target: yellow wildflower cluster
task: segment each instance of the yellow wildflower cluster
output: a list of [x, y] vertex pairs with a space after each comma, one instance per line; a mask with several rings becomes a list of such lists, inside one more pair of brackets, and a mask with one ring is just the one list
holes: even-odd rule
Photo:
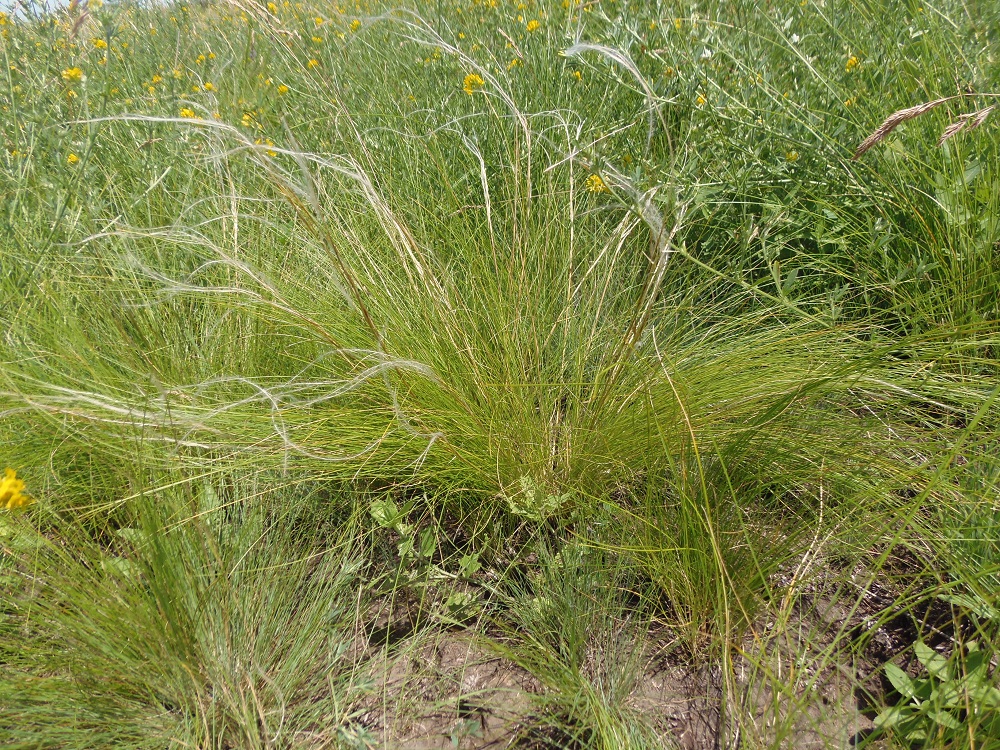
[[241, 123], [244, 127], [249, 128], [262, 129], [262, 126], [257, 119], [257, 112], [253, 110], [244, 112], [241, 119]]
[[108, 47], [107, 43], [104, 39], [100, 38], [94, 38], [92, 42], [94, 47], [100, 50], [104, 50]]
[[81, 68], [77, 67], [72, 67], [63, 70], [61, 74], [62, 78], [66, 81], [72, 82], [73, 81], [81, 81], [83, 77], [83, 72]]
[[32, 502], [30, 498], [22, 492], [25, 487], [25, 483], [16, 477], [16, 473], [13, 469], [7, 468], [3, 479], [0, 479], [0, 508], [11, 510], [25, 506]]
[[845, 68], [847, 72], [851, 72], [860, 65], [860, 61], [855, 55], [851, 55], [847, 61]]
[[[255, 139], [255, 145], [273, 147], [274, 145], [273, 141], [269, 138], [265, 139]], [[269, 157], [273, 157], [277, 156], [277, 152], [270, 148], [265, 150]]]
[[188, 108], [182, 108], [179, 113], [181, 118], [194, 119], [199, 119], [196, 113], [192, 109]]
[[349, 28], [353, 32], [357, 32], [361, 27], [361, 21], [358, 19], [354, 19], [351, 23]]
[[526, 28], [528, 32], [533, 32], [540, 28], [541, 24], [538, 20], [532, 18], [527, 24]]
[[800, 157], [799, 153], [794, 150], [788, 150], [785, 155], [787, 162], [793, 162], [797, 161]]
[[585, 186], [588, 191], [592, 193], [609, 193], [610, 190], [599, 174], [592, 174], [585, 180]]
[[485, 83], [482, 77], [477, 74], [471, 73], [466, 75], [463, 82], [463, 89], [468, 95], [472, 95], [476, 91], [484, 86]]

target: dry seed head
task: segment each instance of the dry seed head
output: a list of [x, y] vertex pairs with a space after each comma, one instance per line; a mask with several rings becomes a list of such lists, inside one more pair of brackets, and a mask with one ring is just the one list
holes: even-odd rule
[[955, 95], [938, 99], [894, 112], [867, 138], [858, 146], [851, 160], [856, 160], [871, 148], [885, 138], [899, 125], [904, 122], [915, 118], [946, 102], [956, 98]]
[[968, 123], [969, 115], [962, 115], [957, 121], [950, 124], [944, 130], [937, 143], [938, 147], [942, 145], [949, 139], [965, 128]]
[[992, 105], [972, 114], [974, 115], [969, 119], [968, 129], [972, 130], [982, 125], [997, 105]]
[[956, 122], [949, 125], [942, 134], [938, 141], [939, 146], [962, 130], [973, 130], [983, 123], [988, 117], [996, 105], [993, 105], [974, 112], [961, 115]]

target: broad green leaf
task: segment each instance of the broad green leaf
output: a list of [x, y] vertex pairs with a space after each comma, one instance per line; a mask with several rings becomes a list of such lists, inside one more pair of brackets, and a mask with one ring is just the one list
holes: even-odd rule
[[948, 594], [939, 596], [940, 599], [954, 605], [962, 607], [969, 610], [981, 618], [993, 621], [1000, 622], [1000, 611], [986, 602], [978, 596], [959, 594]]
[[437, 540], [434, 531], [430, 528], [426, 528], [420, 535], [419, 539], [420, 555], [425, 558], [430, 558], [433, 554], [437, 546]]
[[383, 528], [388, 528], [394, 526], [397, 522], [399, 513], [396, 505], [391, 499], [373, 501], [370, 507], [370, 512], [375, 521]]
[[917, 641], [913, 646], [914, 652], [918, 659], [930, 674], [942, 681], [950, 681], [952, 677], [950, 666], [946, 658], [935, 651], [921, 641]]
[[929, 712], [929, 716], [939, 725], [951, 729], [958, 729], [962, 727], [962, 723], [949, 712], [941, 709], [933, 709]]
[[885, 665], [885, 673], [890, 682], [897, 691], [909, 699], [913, 699], [916, 695], [916, 687], [910, 677], [899, 667], [894, 664], [890, 663]]
[[895, 727], [913, 715], [913, 709], [908, 706], [894, 706], [885, 709], [878, 714], [873, 722], [876, 727], [883, 728], [891, 728]]

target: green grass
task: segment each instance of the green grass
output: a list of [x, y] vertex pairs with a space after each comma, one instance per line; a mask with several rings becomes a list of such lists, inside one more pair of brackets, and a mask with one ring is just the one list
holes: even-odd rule
[[[492, 2], [331, 5], [105, 5], [43, 14], [31, 8], [3, 18], [0, 150], [0, 468], [14, 467], [35, 502], [26, 511], [1, 511], [0, 738], [9, 747], [405, 747], [428, 714], [452, 747], [487, 742], [467, 702], [498, 700], [421, 672], [399, 688], [398, 675], [459, 639], [511, 666], [527, 686], [503, 738], [522, 747], [674, 747], [682, 740], [665, 707], [648, 707], [660, 668], [710, 727], [694, 741], [752, 747], [841, 746], [868, 721], [851, 702], [852, 690], [876, 706], [900, 700], [879, 677], [887, 660], [917, 672], [907, 646], [922, 637], [959, 663], [968, 639], [990, 640], [999, 625], [954, 595], [997, 604], [996, 479], [1000, 191], [993, 121], [936, 145], [948, 123], [993, 101], [971, 95], [908, 122], [856, 162], [853, 149], [892, 112], [959, 91], [1000, 92], [996, 8], [989, 4], [891, 2], [597, 3]], [[991, 747], [972, 710], [967, 747]], [[889, 733], [874, 733], [871, 746], [902, 747]]]

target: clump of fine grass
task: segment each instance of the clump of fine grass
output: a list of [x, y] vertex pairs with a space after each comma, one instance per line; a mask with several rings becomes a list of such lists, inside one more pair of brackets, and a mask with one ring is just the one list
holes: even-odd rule
[[301, 508], [245, 502], [234, 487], [230, 494], [207, 480], [192, 494], [170, 492], [132, 506], [130, 525], [108, 530], [103, 540], [73, 523], [57, 518], [58, 543], [21, 523], [6, 530], [31, 555], [11, 575], [20, 579], [5, 607], [3, 658], [7, 666], [2, 688], [4, 742], [10, 746], [94, 747], [99, 746], [160, 747], [166, 742], [186, 742], [198, 747], [263, 746], [282, 736], [312, 733], [332, 741], [351, 734], [356, 717], [350, 708], [366, 692], [350, 656], [359, 605], [357, 583], [365, 573], [350, 522], [327, 526], [335, 531], [320, 538], [303, 523]]

